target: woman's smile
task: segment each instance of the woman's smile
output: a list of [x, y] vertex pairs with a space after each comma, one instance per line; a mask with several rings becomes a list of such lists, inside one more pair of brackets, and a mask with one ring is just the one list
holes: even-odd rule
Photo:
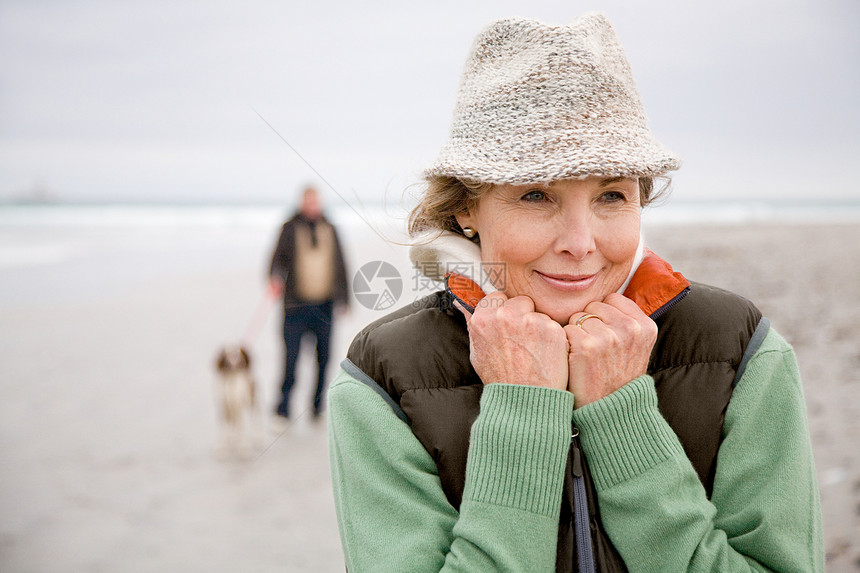
[[546, 273], [539, 271], [535, 271], [535, 274], [542, 279], [551, 287], [563, 291], [569, 292], [586, 290], [594, 284], [598, 276], [598, 273], [584, 274], [550, 273]]

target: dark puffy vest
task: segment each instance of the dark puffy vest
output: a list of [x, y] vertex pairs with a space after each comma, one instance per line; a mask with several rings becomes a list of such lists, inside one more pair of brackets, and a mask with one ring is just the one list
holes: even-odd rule
[[[372, 387], [390, 403], [396, 414], [407, 422], [436, 463], [445, 495], [456, 509], [462, 501], [471, 426], [477, 416], [483, 384], [470, 364], [468, 334], [462, 313], [452, 306], [451, 296], [441, 291], [370, 324], [354, 339], [343, 366], [352, 375]], [[748, 360], [763, 340], [769, 325], [752, 303], [730, 292], [693, 282], [693, 286], [651, 315], [660, 328], [647, 371], [655, 380], [660, 411], [679, 438], [706, 491], [711, 494], [725, 413], [734, 387]], [[596, 493], [584, 460], [593, 549], [598, 571], [627, 571], [601, 524]], [[575, 571], [577, 559], [573, 522], [572, 464], [569, 456], [562, 500], [558, 543], [557, 572]]]

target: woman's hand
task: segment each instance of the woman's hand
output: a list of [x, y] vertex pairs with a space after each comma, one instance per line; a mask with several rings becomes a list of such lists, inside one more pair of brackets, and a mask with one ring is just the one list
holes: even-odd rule
[[504, 383], [538, 386], [566, 390], [568, 386], [568, 341], [563, 328], [546, 315], [535, 312], [534, 302], [524, 295], [508, 299], [503, 293], [495, 292], [482, 299], [472, 315], [465, 311], [470, 337], [470, 359], [475, 370], [485, 384]]
[[[619, 294], [614, 293], [607, 296], [603, 302], [592, 302], [587, 305], [584, 312], [574, 314], [564, 329], [570, 346], [568, 388], [575, 396], [575, 409], [605, 397], [646, 372], [651, 352], [657, 336], [657, 326], [633, 301]], [[587, 314], [596, 315], [601, 320], [590, 318], [581, 323], [581, 327], [576, 325], [576, 321]]]

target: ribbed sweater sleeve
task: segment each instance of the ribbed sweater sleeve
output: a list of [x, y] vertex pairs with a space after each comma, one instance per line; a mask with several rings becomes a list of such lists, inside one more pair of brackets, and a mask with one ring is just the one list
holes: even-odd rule
[[497, 384], [486, 387], [481, 400], [480, 414], [473, 426], [467, 464], [466, 485], [459, 513], [447, 502], [433, 460], [405, 423], [395, 416], [388, 404], [367, 386], [341, 371], [329, 390], [329, 438], [333, 488], [345, 558], [349, 572], [378, 571], [470, 571], [554, 571], [555, 553], [564, 468], [569, 442], [573, 400], [569, 393], [539, 388]]
[[566, 393], [525, 386], [495, 384], [487, 386], [482, 396], [480, 416], [472, 428], [464, 498], [474, 502], [505, 506], [549, 517], [559, 515], [567, 448], [570, 442], [572, 396]]
[[713, 496], [709, 500], [676, 435], [659, 413], [653, 379], [643, 375], [606, 398], [576, 410], [574, 417], [594, 477], [603, 524], [630, 571], [680, 571], [781, 571], [814, 572], [824, 570], [820, 503], [799, 373], [792, 350], [778, 334], [771, 330], [735, 389], [724, 420], [724, 438], [718, 454]]

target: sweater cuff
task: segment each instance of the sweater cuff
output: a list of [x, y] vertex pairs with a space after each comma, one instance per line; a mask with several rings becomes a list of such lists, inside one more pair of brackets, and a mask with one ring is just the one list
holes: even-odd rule
[[481, 397], [480, 415], [472, 426], [464, 498], [479, 502], [515, 508], [546, 516], [558, 515], [566, 459], [569, 446], [573, 405], [573, 397], [569, 392], [539, 387], [497, 383], [485, 386]]
[[642, 375], [608, 396], [580, 408], [574, 412], [574, 421], [579, 430], [593, 479], [598, 490], [606, 489], [630, 479], [671, 458], [684, 453], [679, 440], [658, 409], [653, 377]]

